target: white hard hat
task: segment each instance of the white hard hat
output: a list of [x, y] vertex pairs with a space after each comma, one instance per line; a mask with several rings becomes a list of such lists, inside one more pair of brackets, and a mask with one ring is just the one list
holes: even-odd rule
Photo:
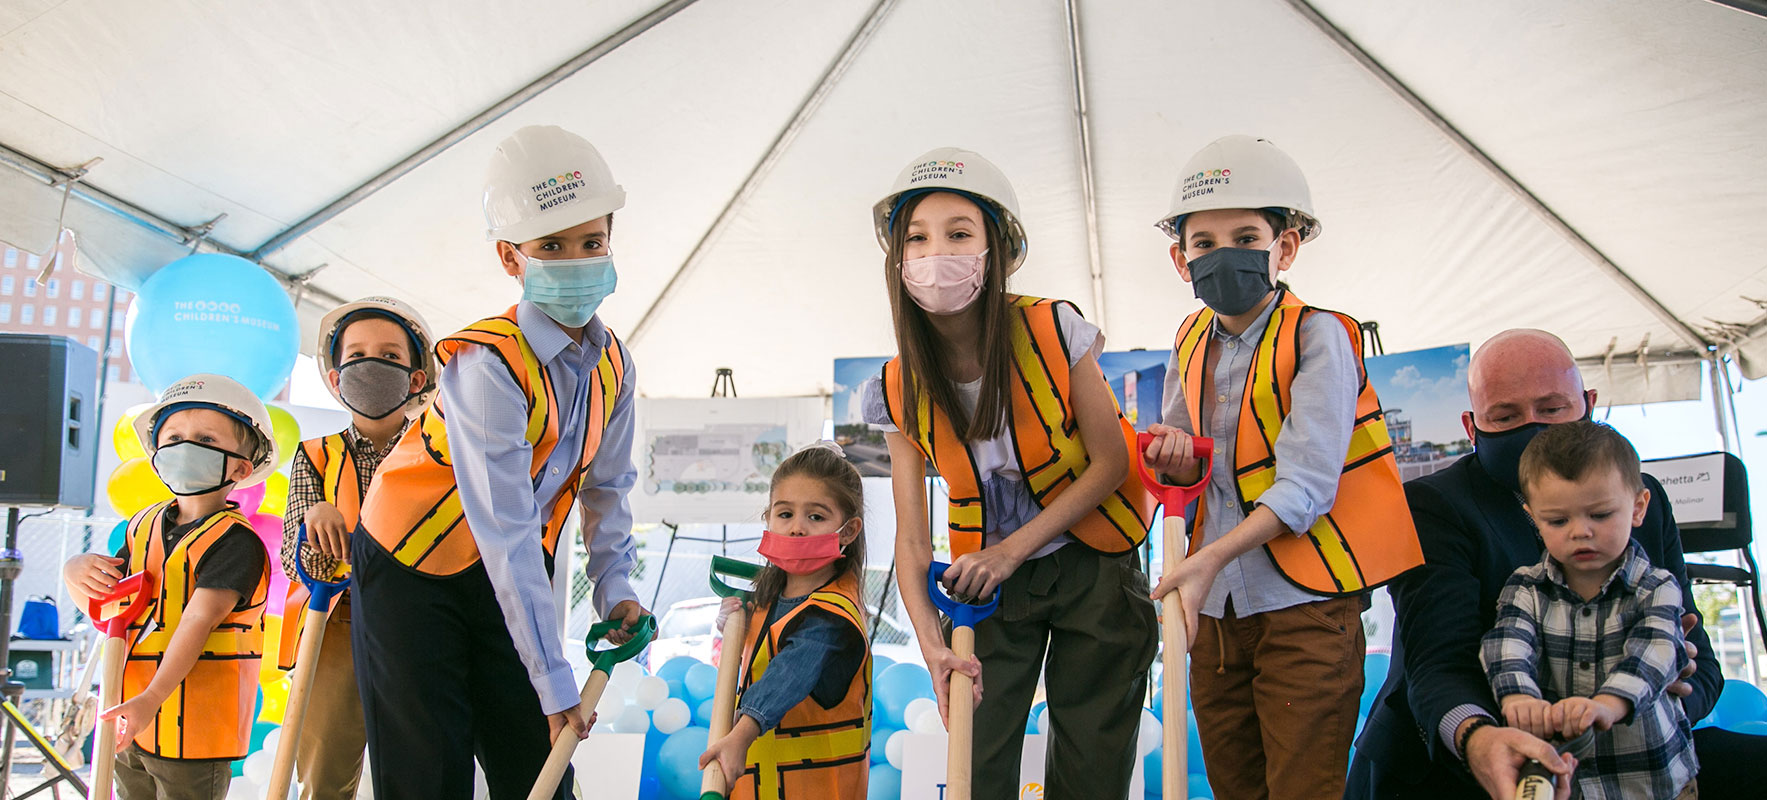
[[1231, 209], [1277, 209], [1291, 212], [1304, 242], [1317, 237], [1322, 227], [1314, 213], [1307, 181], [1298, 164], [1269, 140], [1243, 135], [1229, 135], [1216, 140], [1199, 151], [1187, 162], [1174, 190], [1170, 211], [1155, 225], [1175, 240], [1180, 240], [1179, 227], [1185, 215], [1201, 211]]
[[433, 337], [421, 315], [403, 301], [391, 297], [371, 296], [341, 306], [328, 313], [320, 323], [321, 338], [316, 361], [323, 382], [340, 404], [343, 400], [329, 379], [329, 372], [339, 366], [335, 357], [336, 337], [345, 322], [354, 321], [364, 315], [373, 315], [389, 319], [401, 325], [411, 337], [414, 367], [424, 371], [427, 383], [423, 389], [404, 404], [404, 414], [407, 419], [416, 419], [432, 402], [438, 390], [439, 371], [433, 349]]
[[521, 243], [559, 232], [607, 215], [623, 207], [626, 196], [598, 151], [586, 140], [557, 126], [526, 126], [500, 142], [488, 166], [483, 201], [488, 240]]
[[276, 442], [267, 409], [257, 396], [233, 379], [216, 374], [196, 374], [179, 381], [168, 387], [157, 402], [136, 416], [134, 427], [141, 445], [150, 456], [158, 450], [155, 435], [158, 419], [163, 413], [193, 406], [212, 408], [249, 424], [257, 439], [255, 452], [249, 457], [254, 469], [248, 477], [236, 484], [235, 488], [248, 487], [264, 480], [275, 471], [279, 462]]
[[888, 251], [892, 220], [902, 201], [916, 195], [940, 191], [947, 191], [968, 196], [993, 215], [1011, 247], [1007, 263], [1009, 276], [1022, 265], [1026, 255], [1027, 241], [1019, 216], [1019, 207], [1015, 192], [1004, 174], [993, 164], [973, 151], [947, 147], [929, 151], [901, 171], [889, 192], [873, 208], [876, 235], [881, 246]]

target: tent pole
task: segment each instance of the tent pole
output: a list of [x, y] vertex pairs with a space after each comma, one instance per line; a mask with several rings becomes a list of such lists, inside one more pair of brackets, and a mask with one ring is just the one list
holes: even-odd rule
[[1289, 6], [1377, 79], [1479, 165], [1578, 251], [1591, 261], [1688, 344], [1703, 349], [1713, 344], [1678, 317], [1658, 299], [1610, 259], [1450, 122], [1319, 12], [1306, 0], [1284, 0]]
[[[178, 224], [92, 185], [87, 179], [58, 168], [4, 144], [0, 144], [0, 162], [20, 173], [51, 186], [71, 180], [71, 196], [99, 210], [117, 217], [173, 241], [186, 245], [196, 243], [197, 249], [237, 256], [255, 262], [290, 289], [295, 285], [292, 277], [263, 263], [256, 257], [215, 240], [210, 233], [200, 228]], [[345, 303], [342, 298], [318, 288], [309, 286], [308, 293], [337, 306]]]
[[1761, 17], [1767, 17], [1767, 3], [1762, 0], [1707, 0], [1716, 4], [1726, 6], [1739, 11]]
[[1715, 422], [1720, 436], [1722, 451], [1733, 453], [1737, 452], [1732, 445], [1733, 439], [1731, 427], [1731, 418], [1727, 412], [1726, 403], [1728, 396], [1724, 386], [1724, 378], [1719, 371], [1726, 369], [1721, 356], [1715, 350], [1708, 360], [1708, 372]]
[[1074, 92], [1073, 96], [1079, 154], [1081, 189], [1084, 205], [1095, 322], [1101, 327], [1105, 326], [1105, 296], [1093, 164], [1094, 160], [1089, 127], [1089, 114], [1085, 84], [1085, 71], [1078, 4], [1076, 0], [1065, 0], [1066, 19], [1069, 38], [1069, 51]]
[[576, 56], [488, 107], [456, 127], [310, 215], [266, 240], [248, 256], [257, 261], [278, 251], [401, 178], [426, 162], [637, 37], [689, 6], [697, 0], [668, 0]]
[[750, 197], [844, 75], [894, 4], [896, 0], [878, 0], [772, 142], [681, 263], [632, 329], [627, 339], [628, 345], [635, 345], [642, 340], [664, 304], [706, 253], [708, 245], [722, 233], [738, 208]]

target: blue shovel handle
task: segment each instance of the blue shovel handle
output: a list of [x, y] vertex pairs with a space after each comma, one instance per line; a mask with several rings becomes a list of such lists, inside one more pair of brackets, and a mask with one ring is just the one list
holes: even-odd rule
[[941, 579], [951, 564], [934, 561], [929, 565], [928, 580], [928, 595], [934, 605], [951, 619], [954, 627], [963, 627], [974, 628], [976, 623], [992, 615], [998, 608], [1000, 597], [998, 586], [987, 603], [973, 604], [961, 602], [947, 595], [942, 588]]
[[313, 577], [306, 571], [304, 559], [300, 558], [299, 549], [305, 545], [307, 537], [306, 525], [302, 523], [299, 528], [295, 561], [299, 579], [309, 592], [308, 609], [315, 612], [329, 610], [334, 598], [346, 590], [350, 584], [350, 574], [347, 569], [347, 565], [340, 564], [344, 575], [333, 580], [323, 580]]

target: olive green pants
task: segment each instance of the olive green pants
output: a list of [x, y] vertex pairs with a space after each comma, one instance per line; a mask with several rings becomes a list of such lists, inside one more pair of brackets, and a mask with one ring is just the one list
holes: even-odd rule
[[182, 760], [161, 758], [145, 754], [138, 745], [131, 744], [115, 757], [115, 793], [123, 800], [223, 800], [228, 795], [231, 779], [231, 762], [226, 760]]
[[1049, 716], [1044, 787], [1046, 800], [1090, 800], [1126, 797], [1130, 784], [1142, 707], [1158, 638], [1156, 607], [1149, 597], [1148, 581], [1135, 555], [1103, 556], [1073, 542], [1050, 555], [1024, 563], [1001, 587], [1001, 605], [995, 614], [977, 624], [976, 649], [983, 668], [983, 702], [977, 707], [974, 734], [973, 797], [977, 800], [1017, 800], [1020, 796], [1019, 774], [1026, 723], [1040, 674], [1044, 676]]

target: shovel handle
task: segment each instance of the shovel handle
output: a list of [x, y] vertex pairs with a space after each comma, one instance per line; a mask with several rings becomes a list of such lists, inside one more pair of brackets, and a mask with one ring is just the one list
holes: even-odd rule
[[[709, 728], [709, 742], [715, 742], [730, 732], [733, 727], [737, 684], [740, 674], [741, 648], [746, 641], [747, 614], [745, 609], [729, 615], [723, 627], [723, 649], [718, 668], [716, 691]], [[700, 800], [720, 800], [727, 796], [731, 782], [715, 760], [703, 770]], [[738, 649], [731, 650], [733, 643]]]
[[296, 752], [308, 707], [324, 636], [331, 612], [329, 605], [323, 605], [316, 609], [309, 607], [302, 630], [295, 668], [291, 676], [291, 682], [282, 729], [268, 785], [267, 798], [287, 798], [295, 766]]
[[[88, 800], [111, 800], [117, 737], [117, 719], [97, 721], [92, 763], [92, 779], [88, 788]], [[120, 703], [127, 645], [120, 637], [106, 637], [103, 647], [104, 672], [101, 680], [100, 711], [109, 709]]]
[[[307, 535], [306, 524], [302, 523], [298, 529], [297, 548], [295, 560], [298, 580], [308, 589], [307, 607], [310, 612], [330, 608], [334, 598], [347, 589], [350, 583], [350, 571], [348, 562], [339, 561], [333, 572], [332, 580], [319, 579], [307, 572], [304, 560], [299, 557], [299, 550], [305, 546]], [[273, 793], [271, 797], [280, 797]]]
[[[575, 732], [567, 728], [561, 730], [553, 744], [549, 755], [529, 795], [527, 800], [548, 800], [555, 796], [559, 784], [578, 746], [582, 740], [576, 737]], [[580, 693], [580, 710], [586, 721], [593, 712], [609, 680], [609, 673], [596, 668], [589, 674]]]
[[[1162, 612], [1164, 688], [1162, 710], [1163, 757], [1162, 762], [1162, 792], [1164, 797], [1186, 797], [1188, 790], [1187, 764], [1188, 748], [1187, 725], [1187, 702], [1188, 676], [1185, 669], [1189, 640], [1186, 617], [1178, 590], [1168, 592], [1161, 597]], [[1163, 522], [1163, 578], [1175, 575], [1185, 555], [1184, 522], [1182, 517], [1168, 515]]]
[[[108, 595], [88, 599], [87, 614], [95, 627], [111, 638], [122, 637], [130, 625], [152, 606], [157, 588], [155, 576], [151, 572], [143, 571], [126, 577], [119, 581]], [[128, 605], [108, 615], [104, 613], [107, 607], [124, 600], [131, 600]]]
[[[974, 682], [971, 677], [954, 669], [950, 674], [948, 697], [948, 743], [946, 789], [944, 796], [947, 800], [970, 800], [972, 785], [972, 756], [975, 701], [973, 691]], [[954, 626], [952, 632], [952, 651], [960, 662], [967, 662], [974, 654], [975, 631], [971, 626]]]
[[1520, 768], [1520, 778], [1517, 785], [1515, 797], [1519, 800], [1555, 800], [1556, 786], [1552, 773], [1536, 760], [1530, 760]]

